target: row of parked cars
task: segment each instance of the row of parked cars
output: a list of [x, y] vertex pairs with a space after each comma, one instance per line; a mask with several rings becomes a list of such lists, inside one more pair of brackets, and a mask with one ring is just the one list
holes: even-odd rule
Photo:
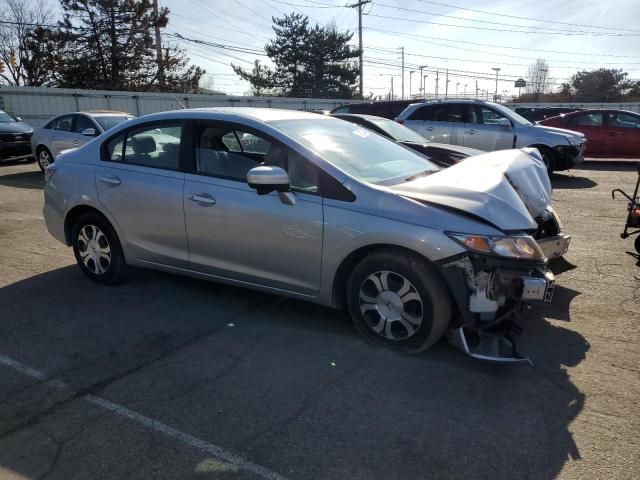
[[540, 150], [550, 170], [561, 170], [569, 168], [582, 160], [583, 156], [635, 158], [640, 154], [640, 114], [630, 111], [607, 109], [594, 110], [574, 109], [566, 107], [546, 107], [540, 108], [516, 107], [515, 112], [501, 105], [479, 100], [448, 99], [416, 103], [401, 101], [350, 104], [337, 107], [330, 114], [369, 114], [397, 120], [434, 141], [487, 150], [525, 146], [532, 146]]

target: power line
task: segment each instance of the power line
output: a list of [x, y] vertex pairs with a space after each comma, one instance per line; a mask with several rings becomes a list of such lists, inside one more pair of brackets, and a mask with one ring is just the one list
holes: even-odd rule
[[430, 1], [424, 0], [416, 0], [422, 3], [446, 7], [490, 15], [501, 17], [517, 19], [545, 23], [591, 28], [596, 28], [610, 30], [616, 30], [640, 33], [640, 31], [626, 28], [601, 26], [590, 24], [583, 24], [558, 21], [556, 20], [542, 19], [497, 13], [489, 11], [468, 8], [455, 5]]

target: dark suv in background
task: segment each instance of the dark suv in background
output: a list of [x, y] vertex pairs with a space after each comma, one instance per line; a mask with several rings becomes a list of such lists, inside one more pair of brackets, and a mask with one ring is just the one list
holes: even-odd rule
[[34, 130], [31, 126], [23, 122], [20, 117], [15, 117], [5, 112], [0, 110], [0, 160], [12, 158], [21, 158], [31, 156], [31, 152], [30, 141]]
[[376, 116], [394, 120], [403, 110], [405, 110], [409, 105], [420, 102], [416, 100], [396, 100], [392, 101], [384, 101], [348, 104], [342, 105], [333, 109], [330, 113], [333, 114], [363, 114]]

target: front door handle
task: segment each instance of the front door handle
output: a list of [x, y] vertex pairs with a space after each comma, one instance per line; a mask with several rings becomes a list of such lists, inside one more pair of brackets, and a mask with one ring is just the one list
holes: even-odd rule
[[434, 130], [434, 127], [425, 127], [426, 130], [431, 132], [432, 131]]
[[618, 132], [613, 131], [609, 131], [608, 134], [609, 136], [613, 137], [618, 135]]
[[468, 130], [467, 129], [466, 134], [472, 135], [475, 134], [475, 130], [471, 129], [472, 130]]
[[198, 194], [191, 194], [187, 195], [187, 199], [188, 199], [201, 205], [202, 206], [211, 206], [216, 204], [216, 200], [208, 194], [204, 193]]
[[110, 186], [117, 186], [121, 184], [121, 181], [118, 177], [114, 175], [104, 175], [106, 176], [102, 176], [98, 177], [99, 180], [104, 183]]

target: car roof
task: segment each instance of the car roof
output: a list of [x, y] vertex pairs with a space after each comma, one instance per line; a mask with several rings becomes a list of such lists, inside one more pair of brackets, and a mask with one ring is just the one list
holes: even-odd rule
[[85, 111], [73, 112], [74, 113], [81, 113], [92, 117], [97, 116], [124, 116], [122, 115], [130, 116], [134, 116], [130, 113], [122, 111], [106, 110], [89, 110]]

